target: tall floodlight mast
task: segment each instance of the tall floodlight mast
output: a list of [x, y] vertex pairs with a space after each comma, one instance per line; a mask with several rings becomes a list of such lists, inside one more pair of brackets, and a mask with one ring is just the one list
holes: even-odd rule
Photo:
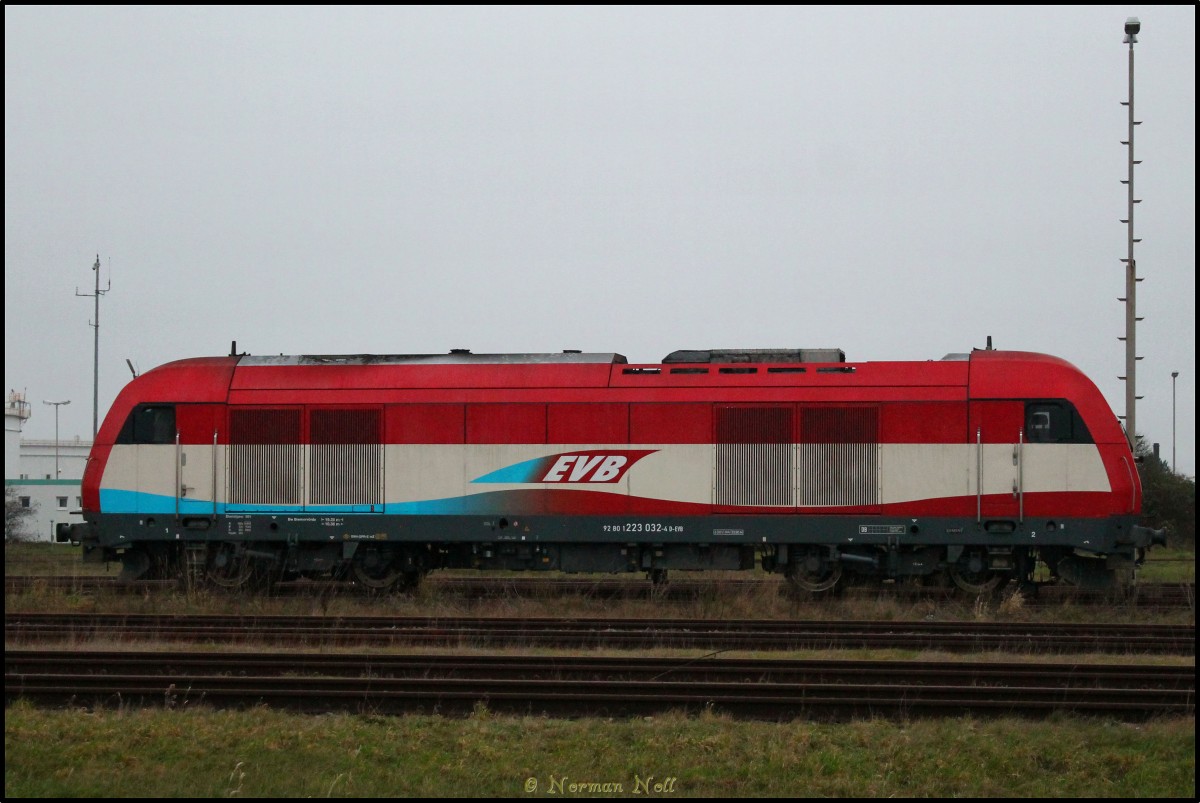
[[1127, 185], [1128, 210], [1127, 219], [1120, 221], [1127, 224], [1127, 257], [1121, 260], [1126, 263], [1126, 297], [1118, 299], [1126, 304], [1126, 335], [1122, 339], [1126, 343], [1125, 376], [1121, 377], [1126, 383], [1125, 427], [1128, 440], [1136, 455], [1136, 401], [1140, 398], [1136, 394], [1136, 362], [1142, 358], [1136, 355], [1136, 322], [1143, 319], [1136, 317], [1136, 285], [1139, 281], [1134, 254], [1134, 244], [1141, 241], [1134, 237], [1134, 205], [1141, 201], [1134, 198], [1134, 166], [1141, 162], [1134, 159], [1134, 130], [1142, 122], [1134, 120], [1134, 48], [1140, 28], [1140, 21], [1134, 16], [1125, 21], [1125, 43], [1129, 44], [1128, 59], [1128, 100], [1121, 104], [1128, 106], [1128, 140], [1121, 142], [1128, 148], [1128, 177], [1121, 182]]

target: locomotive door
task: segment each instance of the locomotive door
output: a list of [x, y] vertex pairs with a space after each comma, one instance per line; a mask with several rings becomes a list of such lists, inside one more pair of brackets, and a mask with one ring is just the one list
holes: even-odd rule
[[177, 495], [177, 508], [180, 516], [214, 516], [218, 513], [219, 441], [219, 431], [224, 429], [223, 406], [202, 404], [178, 404], [176, 408], [176, 427], [179, 442], [176, 449]]
[[179, 491], [176, 414], [175, 404], [147, 404], [137, 406], [131, 413], [118, 435], [114, 450], [120, 456], [110, 460], [110, 471], [130, 494], [125, 501], [132, 513], [174, 514], [178, 512]]
[[977, 516], [983, 520], [999, 518], [1017, 520], [1021, 514], [1022, 476], [1024, 405], [1023, 401], [971, 401], [970, 406], [969, 438], [970, 442], [972, 489], [977, 501]]

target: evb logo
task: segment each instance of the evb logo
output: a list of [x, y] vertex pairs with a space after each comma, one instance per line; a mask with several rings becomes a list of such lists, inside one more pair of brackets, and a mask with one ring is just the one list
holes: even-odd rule
[[559, 456], [551, 468], [541, 480], [543, 482], [615, 482], [619, 480], [629, 462], [628, 456], [617, 454], [572, 455], [568, 454]]
[[472, 482], [481, 483], [618, 483], [636, 462], [656, 450], [587, 450], [547, 456], [511, 465], [477, 478]]

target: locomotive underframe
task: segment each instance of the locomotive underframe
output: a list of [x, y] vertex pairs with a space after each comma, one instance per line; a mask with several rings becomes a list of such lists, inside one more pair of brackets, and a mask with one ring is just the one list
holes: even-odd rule
[[859, 579], [920, 581], [946, 575], [967, 592], [984, 593], [1008, 578], [1033, 584], [1039, 562], [1049, 569], [1048, 577], [1090, 587], [1129, 583], [1141, 549], [1159, 541], [1159, 534], [1135, 525], [1135, 518], [993, 520], [812, 515], [667, 517], [637, 516], [393, 516], [245, 514], [180, 517], [107, 514], [102, 521], [62, 529], [58, 540], [83, 541], [85, 561], [123, 561], [127, 578], [185, 574], [187, 565], [202, 565], [217, 585], [239, 585], [252, 572], [274, 576], [349, 576], [366, 585], [381, 588], [414, 583], [427, 571], [443, 568], [560, 571], [570, 573], [647, 573], [659, 580], [667, 570], [745, 570], [760, 565], [768, 571], [783, 572], [801, 589], [817, 592]]

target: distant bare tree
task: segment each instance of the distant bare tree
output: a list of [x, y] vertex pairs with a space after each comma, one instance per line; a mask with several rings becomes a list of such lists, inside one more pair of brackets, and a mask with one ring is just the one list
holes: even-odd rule
[[25, 541], [32, 540], [33, 535], [28, 529], [27, 525], [29, 520], [35, 512], [35, 507], [32, 503], [28, 506], [24, 506], [14, 487], [5, 485], [5, 541]]

